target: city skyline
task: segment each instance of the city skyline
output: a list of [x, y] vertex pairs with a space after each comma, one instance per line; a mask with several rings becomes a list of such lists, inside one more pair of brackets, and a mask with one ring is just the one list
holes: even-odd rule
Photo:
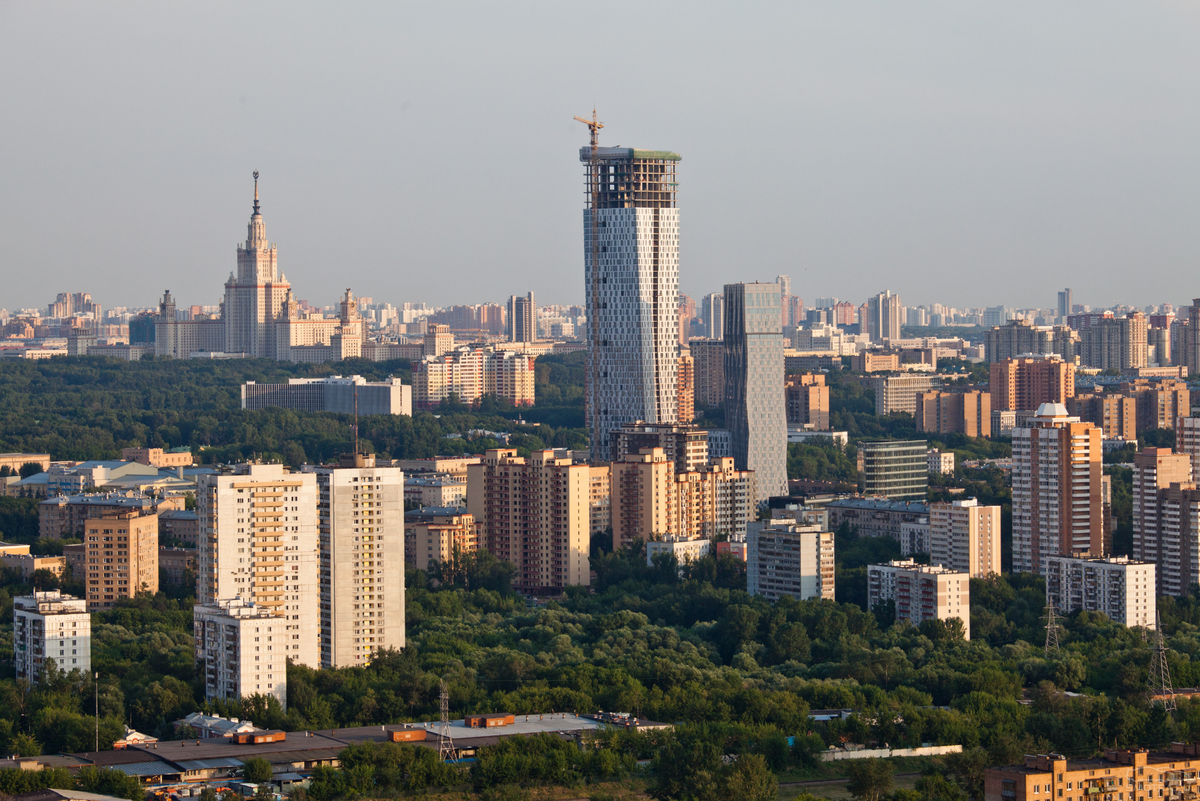
[[[602, 146], [632, 142], [686, 152], [681, 290], [699, 298], [727, 283], [791, 275], [793, 294], [866, 298], [887, 286], [915, 304], [1049, 306], [1065, 285], [1086, 305], [1183, 303], [1174, 278], [1200, 257], [1190, 221], [1196, 212], [1189, 190], [1200, 165], [1189, 144], [1200, 121], [1194, 108], [1198, 12], [1185, 6], [1140, 8], [1007, 5], [1002, 9], [945, 9], [923, 4], [862, 11], [761, 5], [738, 12], [667, 5], [638, 11], [674, 30], [675, 45], [597, 72], [575, 40], [587, 13], [581, 8], [469, 6], [457, 13], [434, 7], [347, 15], [320, 6], [298, 15], [268, 3], [242, 11], [132, 5], [122, 10], [10, 3], [2, 13], [0, 58], [13, 114], [0, 142], [22, 157], [5, 166], [2, 256], [12, 278], [2, 306], [40, 306], [46, 280], [69, 286], [103, 274], [102, 303], [150, 306], [161, 287], [208, 305], [218, 298], [203, 278], [227, 264], [228, 232], [242, 225], [243, 177], [258, 168], [271, 183], [273, 231], [288, 254], [289, 275], [315, 298], [335, 298], [347, 273], [362, 294], [434, 303], [497, 301], [530, 288], [550, 302], [579, 302], [578, 164], [572, 157], [587, 133], [571, 116], [594, 103], [606, 125]], [[534, 151], [545, 168], [532, 174], [518, 160], [480, 156], [485, 149]], [[773, 152], [770, 170], [744, 170], [742, 152]], [[658, 87], [634, 79], [646, 68], [670, 76]], [[460, 297], [451, 273], [467, 278], [474, 297]], [[724, 41], [721, 57], [711, 57], [714, 37]]]

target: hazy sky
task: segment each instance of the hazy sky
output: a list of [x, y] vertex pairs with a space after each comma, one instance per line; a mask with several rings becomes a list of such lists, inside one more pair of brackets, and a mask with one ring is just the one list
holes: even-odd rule
[[581, 302], [583, 170], [577, 158], [587, 130], [571, 116], [600, 112], [603, 143], [680, 152], [681, 289], [697, 298], [729, 282], [791, 274], [794, 294], [854, 300], [890, 287], [908, 304], [1053, 306], [1056, 290], [1069, 284], [1080, 304], [1185, 302], [1200, 292], [1200, 32], [1200, 6], [1193, 3], [1028, 2], [626, 3], [314, 3], [0, 2], [0, 307], [44, 306], [59, 291], [89, 291], [106, 306], [153, 303], [169, 287], [180, 305], [217, 303], [251, 211], [253, 169], [258, 169], [268, 237], [279, 244], [280, 264], [301, 299], [330, 304], [344, 287], [390, 302], [479, 303], [534, 289], [542, 303]]

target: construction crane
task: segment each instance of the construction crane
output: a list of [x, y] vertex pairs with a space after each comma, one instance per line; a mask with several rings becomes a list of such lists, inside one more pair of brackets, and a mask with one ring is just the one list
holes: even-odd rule
[[[574, 119], [588, 126], [590, 133], [589, 187], [591, 194], [591, 305], [588, 312], [591, 335], [591, 379], [589, 397], [584, 399], [588, 404], [592, 423], [590, 435], [594, 438], [600, 430], [598, 405], [597, 401], [599, 372], [599, 310], [601, 305], [599, 298], [599, 223], [600, 187], [598, 131], [605, 126], [598, 120], [595, 107], [591, 119], [575, 116]], [[598, 443], [591, 443], [594, 454]]]

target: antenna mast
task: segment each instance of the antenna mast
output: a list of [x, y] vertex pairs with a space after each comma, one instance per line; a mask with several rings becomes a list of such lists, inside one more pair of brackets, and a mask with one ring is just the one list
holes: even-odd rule
[[[588, 187], [590, 191], [591, 253], [591, 305], [588, 311], [589, 323], [591, 331], [591, 368], [590, 397], [585, 398], [591, 417], [591, 436], [595, 437], [599, 429], [599, 412], [597, 408], [597, 391], [599, 375], [599, 311], [601, 304], [599, 297], [600, 289], [599, 238], [600, 176], [598, 148], [598, 131], [605, 126], [597, 119], [595, 107], [591, 119], [575, 116], [574, 119], [588, 126], [590, 134], [590, 154], [588, 180]], [[592, 443], [593, 450], [597, 443]]]
[[439, 759], [444, 762], [453, 760], [455, 753], [450, 730], [449, 713], [449, 695], [446, 680], [442, 678], [440, 688], [440, 709], [439, 742]]
[[1046, 608], [1046, 616], [1042, 619], [1046, 619], [1046, 631], [1045, 654], [1047, 658], [1058, 656], [1060, 651], [1059, 636], [1059, 631], [1061, 627], [1057, 622], [1056, 611], [1054, 604], [1048, 602]]
[[1163, 641], [1161, 618], [1160, 614], [1156, 611], [1156, 627], [1154, 635], [1155, 640], [1148, 680], [1152, 704], [1161, 704], [1165, 712], [1174, 712], [1176, 708], [1174, 693], [1167, 660], [1167, 649]]

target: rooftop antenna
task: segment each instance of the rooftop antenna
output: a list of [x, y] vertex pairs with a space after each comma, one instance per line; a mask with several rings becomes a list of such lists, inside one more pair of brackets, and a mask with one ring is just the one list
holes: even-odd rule
[[444, 762], [454, 760], [454, 748], [451, 735], [449, 716], [449, 695], [446, 682], [443, 677], [440, 686], [440, 721], [438, 733], [439, 737], [439, 759]]
[[1163, 640], [1162, 633], [1161, 615], [1156, 611], [1156, 626], [1154, 634], [1155, 641], [1148, 680], [1152, 704], [1161, 704], [1165, 712], [1174, 712], [1176, 708], [1174, 693], [1167, 660], [1167, 649]]
[[1062, 627], [1057, 623], [1056, 610], [1054, 604], [1048, 602], [1046, 608], [1046, 616], [1042, 619], [1046, 619], [1046, 630], [1045, 653], [1046, 658], [1057, 657], [1060, 651], [1059, 636], [1059, 631]]
[[591, 119], [575, 116], [574, 119], [588, 126], [590, 134], [590, 151], [588, 185], [590, 191], [591, 253], [591, 304], [588, 313], [591, 335], [589, 354], [591, 362], [590, 397], [586, 397], [592, 422], [591, 431], [593, 437], [598, 434], [600, 413], [597, 407], [597, 392], [599, 373], [599, 319], [600, 299], [599, 231], [600, 183], [598, 146], [598, 131], [605, 126], [598, 120], [595, 107]]

